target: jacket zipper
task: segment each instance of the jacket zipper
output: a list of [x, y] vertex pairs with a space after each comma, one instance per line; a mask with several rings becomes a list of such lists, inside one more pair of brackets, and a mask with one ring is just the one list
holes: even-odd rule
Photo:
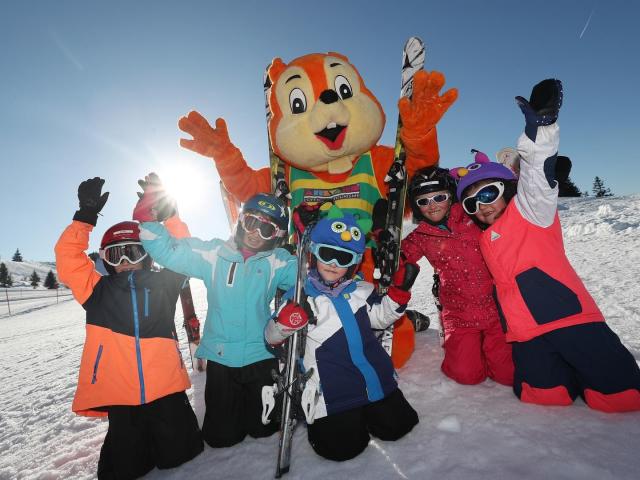
[[97, 380], [97, 372], [103, 349], [102, 343], [99, 347], [96, 357], [94, 365], [92, 378], [91, 383], [91, 384], [95, 384]]
[[133, 313], [136, 354], [140, 389], [140, 404], [146, 404], [145, 395], [145, 387], [142, 363], [140, 341], [139, 316], [138, 314], [137, 297], [136, 289], [134, 279], [134, 273], [132, 272], [128, 276], [131, 293]]

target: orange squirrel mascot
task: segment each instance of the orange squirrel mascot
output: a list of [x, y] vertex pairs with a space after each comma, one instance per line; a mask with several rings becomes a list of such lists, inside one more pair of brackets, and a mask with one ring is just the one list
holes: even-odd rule
[[[358, 71], [344, 55], [332, 52], [325, 54], [308, 54], [286, 64], [279, 58], [274, 59], [268, 72], [272, 84], [268, 103], [272, 113], [268, 126], [273, 151], [286, 165], [285, 175], [292, 196], [291, 209], [304, 202], [311, 204], [332, 201], [343, 210], [363, 218], [371, 218], [375, 201], [388, 195], [384, 179], [394, 159], [393, 147], [377, 145], [384, 128], [385, 115], [379, 102], [367, 88]], [[415, 74], [412, 99], [402, 98], [398, 105], [403, 126], [400, 135], [407, 154], [406, 165], [410, 177], [419, 169], [437, 164], [439, 159], [436, 124], [457, 98], [457, 89], [451, 89], [442, 95], [438, 94], [446, 81], [440, 72], [419, 71]], [[219, 174], [228, 191], [243, 202], [258, 192], [271, 192], [271, 172], [269, 167], [253, 170], [247, 164], [240, 151], [230, 140], [225, 120], [218, 118], [214, 128], [195, 110], [178, 122], [180, 129], [194, 138], [179, 141], [183, 147], [213, 159]], [[414, 348], [413, 328], [404, 317], [395, 324], [393, 351], [394, 366], [399, 367], [407, 361]], [[373, 263], [368, 250], [363, 270], [368, 281], [372, 280]]]

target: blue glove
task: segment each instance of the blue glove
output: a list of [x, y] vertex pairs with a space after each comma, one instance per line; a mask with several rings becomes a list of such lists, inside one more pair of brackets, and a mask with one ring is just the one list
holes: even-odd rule
[[535, 141], [537, 127], [549, 125], [556, 123], [563, 99], [563, 92], [562, 81], [555, 79], [546, 79], [534, 86], [529, 101], [520, 96], [515, 97], [516, 102], [523, 113], [526, 121], [525, 134], [533, 141]]

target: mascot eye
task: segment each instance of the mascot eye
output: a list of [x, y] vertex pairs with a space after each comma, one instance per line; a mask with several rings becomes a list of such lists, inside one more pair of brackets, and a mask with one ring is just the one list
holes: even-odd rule
[[302, 90], [298, 88], [294, 88], [290, 93], [289, 97], [290, 107], [293, 114], [297, 114], [304, 113], [307, 108], [307, 103], [306, 98]]
[[333, 232], [337, 233], [341, 233], [345, 231], [346, 231], [347, 227], [345, 223], [336, 221], [338, 222], [331, 223], [331, 228]]
[[337, 91], [343, 101], [353, 96], [352, 88], [348, 80], [342, 75], [338, 75], [335, 79], [334, 84], [336, 92]]
[[472, 164], [467, 167], [467, 170], [471, 171], [476, 170], [480, 168], [481, 168], [482, 164], [476, 163]]
[[359, 241], [361, 237], [361, 231], [356, 227], [352, 227], [350, 230], [350, 232], [352, 236], [355, 241]]

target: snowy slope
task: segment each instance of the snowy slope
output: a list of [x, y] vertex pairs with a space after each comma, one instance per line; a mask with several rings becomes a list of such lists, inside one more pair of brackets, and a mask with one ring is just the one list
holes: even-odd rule
[[[292, 469], [288, 479], [468, 479], [637, 479], [640, 466], [637, 444], [640, 434], [640, 413], [609, 415], [589, 410], [580, 399], [571, 407], [548, 408], [519, 403], [509, 389], [489, 381], [477, 386], [461, 386], [447, 379], [438, 371], [442, 356], [436, 330], [431, 329], [417, 336], [417, 350], [407, 366], [399, 371], [401, 388], [420, 416], [420, 423], [408, 436], [395, 443], [374, 440], [363, 454], [350, 462], [334, 463], [315, 456], [306, 440], [304, 427], [297, 429], [294, 442]], [[0, 320], [0, 479], [29, 478], [64, 479], [94, 478], [99, 451], [106, 429], [106, 422], [74, 416], [70, 411], [84, 334], [82, 309], [73, 302], [65, 302], [53, 307]], [[638, 359], [640, 355], [640, 297], [637, 279], [640, 274], [640, 195], [617, 198], [562, 200], [560, 211], [568, 254], [611, 325]], [[236, 447], [215, 450], [208, 447], [193, 461], [173, 471], [151, 471], [148, 479], [268, 479], [273, 477], [278, 439], [274, 436], [263, 440], [248, 439]], [[430, 269], [426, 266], [420, 274], [412, 305], [436, 318], [430, 292]], [[200, 421], [203, 417], [204, 374], [192, 373], [194, 387], [188, 392]], [[205, 293], [201, 282], [192, 282], [197, 311], [202, 319], [206, 311]], [[183, 330], [179, 330], [183, 356], [188, 357]]]
[[55, 262], [41, 262], [31, 261], [15, 262], [11, 260], [1, 260], [5, 264], [14, 281], [13, 287], [24, 286], [30, 287], [30, 282], [28, 279], [34, 271], [36, 271], [42, 283], [51, 269], [57, 277], [57, 272]]

